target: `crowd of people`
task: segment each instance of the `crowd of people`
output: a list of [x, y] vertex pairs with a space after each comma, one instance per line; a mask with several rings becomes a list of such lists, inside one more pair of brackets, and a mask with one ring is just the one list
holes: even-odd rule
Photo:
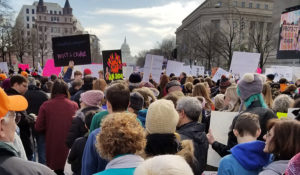
[[[293, 175], [300, 174], [300, 109], [296, 109], [292, 112], [295, 118], [288, 117], [288, 108], [300, 108], [300, 79], [293, 83], [283, 78], [274, 83], [274, 75], [262, 75], [254, 73], [248, 73], [238, 80], [231, 76], [227, 77], [223, 75], [217, 82], [212, 81], [211, 76], [189, 76], [183, 72], [179, 76], [162, 74], [159, 82], [155, 82], [150, 75], [149, 82], [142, 82], [142, 73], [134, 72], [125, 80], [106, 81], [101, 70], [98, 78], [91, 77], [91, 70], [86, 69], [82, 72], [73, 70], [74, 64], [70, 62], [69, 67], [61, 78], [56, 76], [46, 77], [41, 76], [34, 72], [30, 73], [22, 71], [18, 73], [0, 74], [0, 157], [0, 174], [64, 174], [66, 162], [71, 164], [71, 169], [74, 175], [191, 175], [200, 175], [206, 170], [217, 170], [219, 175], [258, 174], [263, 175], [282, 174]], [[231, 112], [239, 112], [233, 120], [229, 131], [227, 144], [219, 143], [214, 136], [214, 130], [209, 129], [212, 111]], [[218, 169], [207, 165], [207, 161], [209, 145], [222, 157]]]

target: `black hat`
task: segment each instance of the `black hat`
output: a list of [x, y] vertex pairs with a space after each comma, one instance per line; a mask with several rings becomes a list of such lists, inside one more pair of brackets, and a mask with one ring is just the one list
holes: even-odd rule
[[140, 74], [138, 73], [132, 73], [129, 77], [129, 82], [132, 83], [140, 83], [142, 80], [142, 78]]
[[269, 74], [265, 76], [272, 81], [274, 80], [275, 76], [274, 74]]

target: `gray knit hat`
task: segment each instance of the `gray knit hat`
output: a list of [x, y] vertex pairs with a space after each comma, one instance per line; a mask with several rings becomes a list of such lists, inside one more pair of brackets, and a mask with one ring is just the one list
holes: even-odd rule
[[177, 80], [173, 80], [169, 82], [168, 82], [166, 86], [166, 89], [167, 93], [168, 91], [171, 87], [177, 86], [181, 87], [181, 85]]
[[247, 99], [251, 96], [256, 94], [260, 94], [262, 92], [263, 86], [262, 80], [260, 77], [260, 75], [252, 73], [246, 73], [243, 77], [238, 83], [239, 95], [242, 101], [248, 100]]

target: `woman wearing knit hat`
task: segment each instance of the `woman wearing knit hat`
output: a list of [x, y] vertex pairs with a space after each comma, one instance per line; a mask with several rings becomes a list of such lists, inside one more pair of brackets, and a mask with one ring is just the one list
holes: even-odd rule
[[77, 111], [75, 115], [76, 117], [74, 118], [66, 140], [66, 143], [69, 148], [71, 148], [73, 144], [76, 139], [85, 135], [88, 131], [88, 130], [85, 126], [84, 122], [87, 114], [93, 112], [94, 114], [98, 112], [102, 111], [101, 104], [101, 102], [104, 97], [104, 95], [102, 91], [98, 90], [91, 90], [85, 92], [81, 94], [80, 103], [81, 108]]
[[232, 123], [231, 129], [228, 135], [228, 145], [225, 145], [214, 140], [214, 138], [211, 129], [207, 135], [208, 140], [214, 150], [222, 157], [226, 155], [230, 154], [230, 149], [237, 144], [237, 140], [234, 134], [233, 135], [233, 130], [235, 123], [237, 119], [242, 113], [247, 112], [259, 115], [259, 120], [261, 129], [261, 133], [257, 140], [263, 140], [263, 135], [267, 133], [266, 127], [268, 120], [273, 118], [277, 118], [275, 114], [268, 108], [264, 101], [262, 94], [263, 83], [261, 78], [259, 74], [247, 73], [243, 77], [239, 82], [237, 88], [237, 92], [242, 102], [241, 108], [244, 103], [246, 110], [242, 112], [237, 116], [234, 119]]
[[195, 174], [197, 175], [198, 169], [196, 161], [194, 157], [193, 148], [192, 142], [188, 140], [186, 141], [180, 141], [180, 136], [174, 132], [176, 132], [176, 127], [178, 123], [179, 119], [179, 115], [175, 108], [173, 103], [169, 100], [162, 99], [154, 102], [149, 106], [146, 118], [146, 129], [147, 137], [146, 135], [147, 142], [145, 150], [146, 157], [151, 157], [159, 155], [172, 154], [176, 154], [181, 155], [185, 158], [192, 168]]

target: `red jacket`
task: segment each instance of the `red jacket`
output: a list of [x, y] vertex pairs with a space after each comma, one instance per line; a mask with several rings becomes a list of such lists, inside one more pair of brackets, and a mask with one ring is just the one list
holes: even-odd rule
[[44, 102], [40, 108], [36, 123], [34, 128], [39, 132], [45, 132], [46, 142], [46, 158], [47, 166], [54, 170], [63, 170], [65, 165], [69, 150], [65, 143], [69, 129], [70, 129], [73, 117], [79, 106], [74, 102], [68, 99], [67, 99], [65, 95], [59, 95], [54, 98]]

